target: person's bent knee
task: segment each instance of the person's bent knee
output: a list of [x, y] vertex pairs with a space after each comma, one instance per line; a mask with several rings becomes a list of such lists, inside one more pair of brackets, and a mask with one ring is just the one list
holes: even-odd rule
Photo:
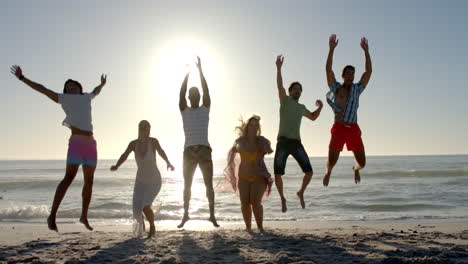
[[359, 165], [361, 169], [365, 167], [366, 165], [366, 161], [365, 160], [357, 163], [359, 164]]
[[207, 196], [211, 196], [214, 195], [214, 191], [213, 187], [209, 188], [209, 186], [206, 190], [206, 194]]
[[93, 186], [93, 181], [91, 180], [89, 181], [84, 181], [83, 188], [88, 187], [88, 188]]
[[251, 205], [250, 201], [241, 201], [241, 207], [244, 208], [251, 206]]
[[61, 184], [70, 185], [72, 182], [74, 178], [75, 177], [69, 177], [65, 176], [60, 183]]
[[255, 208], [261, 208], [262, 206], [261, 201], [255, 201], [253, 202], [252, 203], [252, 207]]

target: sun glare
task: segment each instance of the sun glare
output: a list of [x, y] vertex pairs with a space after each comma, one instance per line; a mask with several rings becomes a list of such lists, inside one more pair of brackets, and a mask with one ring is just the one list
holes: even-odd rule
[[167, 103], [172, 103], [178, 100], [178, 95], [181, 84], [186, 73], [190, 70], [190, 75], [188, 87], [195, 86], [200, 87], [200, 81], [198, 71], [196, 64], [197, 56], [201, 57], [202, 68], [209, 85], [218, 81], [221, 74], [221, 66], [218, 62], [215, 50], [206, 43], [199, 40], [193, 40], [181, 39], [177, 40], [169, 41], [155, 52], [155, 55], [152, 61], [151, 74], [152, 78], [150, 86], [155, 87], [154, 92], [160, 93], [162, 91], [171, 97]]

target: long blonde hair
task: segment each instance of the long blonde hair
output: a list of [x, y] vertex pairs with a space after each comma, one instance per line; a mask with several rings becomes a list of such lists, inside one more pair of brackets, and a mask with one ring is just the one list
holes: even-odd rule
[[[253, 115], [245, 122], [242, 117], [239, 120], [241, 124], [235, 128], [239, 136], [239, 137], [246, 136], [247, 136], [248, 132], [248, 127], [251, 121], [256, 120], [256, 121], [260, 122], [261, 117], [257, 115]], [[257, 136], [260, 136], [261, 134], [261, 127], [259, 122], [259, 127], [257, 134]]]
[[150, 123], [146, 120], [141, 120], [138, 125], [138, 132], [140, 136], [141, 128], [144, 127], [148, 127], [148, 135], [147, 135], [149, 138], [151, 127]]

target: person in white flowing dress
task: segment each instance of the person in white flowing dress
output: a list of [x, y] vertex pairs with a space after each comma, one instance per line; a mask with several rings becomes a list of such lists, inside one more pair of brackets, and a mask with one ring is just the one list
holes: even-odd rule
[[168, 159], [158, 140], [155, 138], [150, 137], [150, 123], [144, 120], [139, 123], [139, 130], [138, 139], [131, 141], [125, 151], [121, 156], [116, 164], [111, 167], [111, 171], [116, 171], [125, 161], [133, 150], [135, 154], [135, 158], [137, 165], [137, 173], [134, 187], [133, 200], [133, 216], [136, 222], [133, 232], [138, 237], [142, 237], [144, 230], [144, 215], [149, 222], [151, 228], [147, 237], [152, 237], [155, 235], [154, 214], [151, 206], [155, 198], [158, 194], [161, 188], [162, 182], [161, 175], [158, 169], [156, 161], [156, 151], [167, 162], [167, 169], [174, 170], [173, 166]]

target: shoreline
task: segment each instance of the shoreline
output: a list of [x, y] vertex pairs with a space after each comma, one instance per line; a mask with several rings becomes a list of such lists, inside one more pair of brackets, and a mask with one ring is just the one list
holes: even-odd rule
[[399, 263], [456, 263], [468, 263], [468, 222], [416, 221], [377, 223], [337, 223], [285, 222], [281, 221], [265, 223], [266, 233], [258, 233], [253, 223], [254, 233], [245, 232], [243, 222], [220, 222], [221, 228], [214, 228], [208, 221], [195, 220], [187, 222], [184, 229], [177, 229], [176, 225], [179, 221], [164, 221], [156, 222], [156, 236], [151, 239], [133, 237], [130, 225], [96, 225], [94, 231], [88, 231], [80, 224], [59, 224], [60, 233], [49, 231], [45, 224], [9, 223], [0, 223], [0, 263], [136, 263], [304, 263], [312, 264], [349, 263], [382, 263], [386, 264]]
[[[361, 232], [366, 233], [382, 231], [389, 232], [410, 233], [416, 231], [435, 231], [445, 233], [459, 233], [468, 232], [468, 221], [449, 220], [446, 219], [442, 220], [409, 220], [389, 221], [385, 220], [369, 221], [264, 221], [264, 227], [267, 232], [271, 230], [282, 230], [286, 231], [293, 230], [298, 232], [311, 233], [322, 233], [326, 232], [345, 233], [350, 233]], [[0, 245], [17, 245], [31, 240], [40, 239], [48, 239], [57, 238], [63, 235], [80, 233], [92, 235], [94, 233], [101, 233], [105, 232], [114, 233], [132, 233], [132, 224], [95, 224], [90, 220], [94, 230], [89, 231], [81, 224], [77, 221], [73, 223], [58, 223], [59, 232], [50, 231], [45, 223], [7, 222], [0, 222]], [[180, 220], [163, 220], [155, 222], [157, 232], [175, 231], [179, 232], [213, 232], [229, 230], [244, 231], [246, 225], [241, 221], [222, 221], [218, 222], [219, 228], [214, 227], [209, 221], [203, 220], [189, 220], [183, 228], [177, 228]], [[254, 233], [258, 233], [254, 219], [252, 219], [252, 228]]]

